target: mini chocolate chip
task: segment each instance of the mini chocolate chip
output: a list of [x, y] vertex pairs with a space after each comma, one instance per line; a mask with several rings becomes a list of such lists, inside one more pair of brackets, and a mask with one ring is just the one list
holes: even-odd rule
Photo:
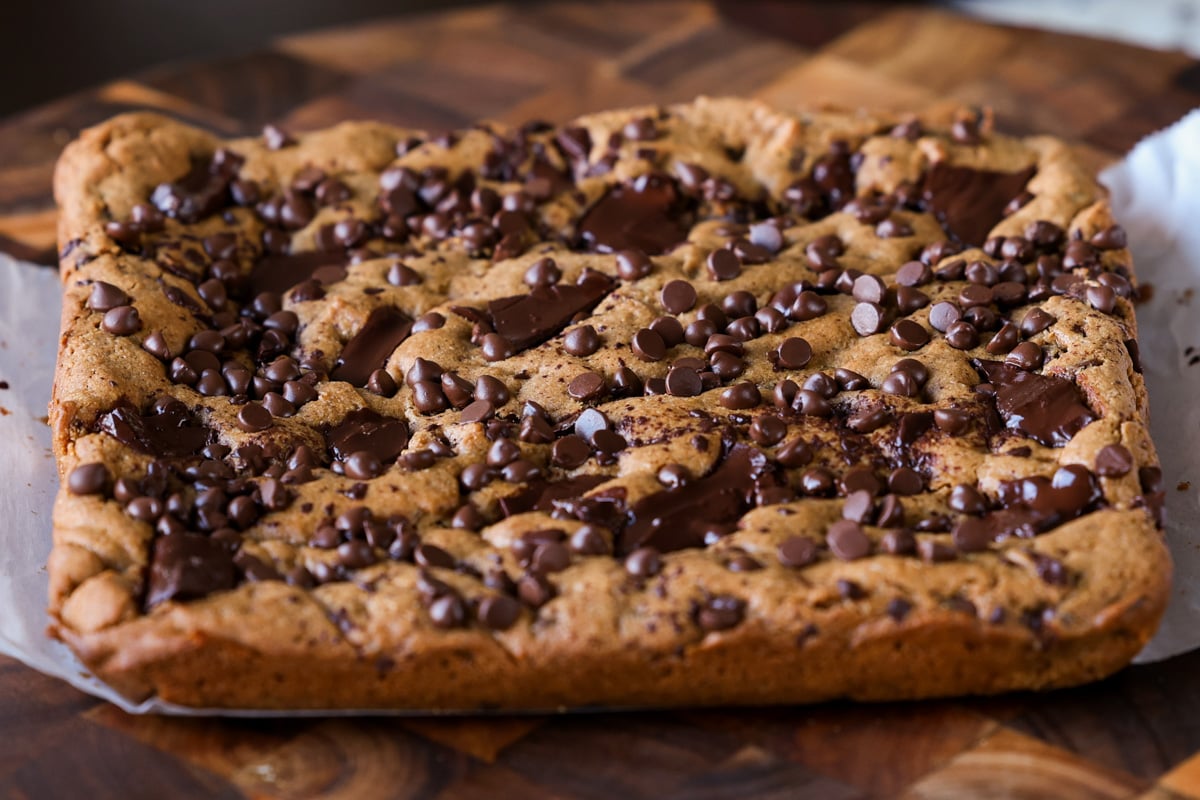
[[847, 561], [855, 560], [864, 557], [870, 553], [871, 542], [859, 524], [853, 521], [844, 519], [834, 522], [829, 528], [826, 535], [826, 542], [831, 551], [837, 558]]
[[1121, 444], [1106, 445], [1098, 452], [1095, 462], [1095, 472], [1100, 476], [1113, 478], [1123, 476], [1131, 471], [1134, 465], [1134, 458], [1131, 452]]
[[697, 301], [697, 295], [694, 287], [686, 281], [677, 279], [669, 282], [663, 287], [660, 297], [663, 307], [669, 312], [676, 315], [684, 313], [692, 309]]
[[102, 493], [106, 487], [109, 479], [108, 471], [102, 463], [89, 463], [80, 465], [73, 469], [68, 478], [68, 488], [71, 493], [77, 495], [88, 495]]

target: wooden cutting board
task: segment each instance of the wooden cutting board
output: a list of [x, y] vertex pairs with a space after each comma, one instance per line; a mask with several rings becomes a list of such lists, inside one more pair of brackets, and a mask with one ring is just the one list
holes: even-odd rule
[[[1134, 668], [1098, 685], [1050, 694], [917, 704], [450, 719], [308, 719], [252, 721], [132, 717], [6, 659], [0, 659], [0, 797], [164, 797], [347, 798], [398, 797], [560, 798], [970, 796], [1200, 798], [1200, 655], [1199, 651], [1160, 664]], [[80, 128], [122, 111], [149, 106], [227, 134], [255, 133], [269, 120], [299, 130], [357, 116], [434, 129], [457, 127], [480, 117], [560, 120], [605, 107], [688, 99], [699, 93], [752, 95], [783, 106], [822, 104], [907, 109], [947, 101], [994, 106], [1002, 128], [1014, 132], [1044, 131], [1067, 137], [1096, 168], [1200, 103], [1200, 64], [1186, 57], [1090, 39], [983, 24], [939, 10], [882, 3], [690, 2], [619, 4], [580, 1], [523, 8], [495, 5], [291, 37], [261, 52], [207, 63], [174, 65], [85, 92], [0, 123], [0, 249], [34, 261], [54, 262], [54, 215], [49, 182], [57, 152]]]

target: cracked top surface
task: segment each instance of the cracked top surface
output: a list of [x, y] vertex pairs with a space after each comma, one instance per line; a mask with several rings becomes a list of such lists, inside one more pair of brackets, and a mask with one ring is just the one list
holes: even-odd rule
[[[483, 127], [436, 136], [356, 122], [299, 137], [269, 128], [260, 139], [225, 142], [150, 114], [122, 117], [83, 135], [59, 165], [65, 328], [52, 413], [63, 486], [57, 506], [51, 597], [60, 633], [90, 660], [136, 660], [162, 632], [199, 631], [286, 653], [326, 652], [386, 665], [447, 643], [510, 663], [550, 663], [592, 647], [674, 654], [755, 633], [798, 645], [824, 636], [844, 642], [951, 618], [1044, 645], [1102, 625], [1106, 607], [1165, 591], [1166, 562], [1154, 521], [1163, 501], [1136, 347], [1132, 261], [1098, 188], [1056, 139], [1002, 137], [979, 112], [923, 119], [836, 113], [784, 113], [745, 101], [700, 99], [687, 105], [605, 112], [563, 126]], [[1150, 636], [1154, 601], [1137, 635]]]

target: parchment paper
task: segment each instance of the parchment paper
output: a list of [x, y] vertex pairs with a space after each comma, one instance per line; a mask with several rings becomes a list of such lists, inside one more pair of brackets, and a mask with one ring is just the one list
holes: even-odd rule
[[[1138, 145], [1129, 156], [1103, 173], [1101, 179], [1111, 189], [1115, 214], [1127, 231], [1142, 283], [1153, 285], [1152, 299], [1138, 307], [1141, 353], [1151, 401], [1153, 435], [1159, 449], [1167, 487], [1167, 533], [1176, 567], [1171, 603], [1159, 633], [1137, 658], [1142, 663], [1159, 660], [1200, 647], [1200, 434], [1200, 364], [1188, 365], [1193, 354], [1200, 363], [1200, 299], [1193, 300], [1193, 290], [1200, 290], [1200, 110]], [[188, 709], [154, 700], [134, 705], [91, 676], [66, 647], [45, 637], [47, 580], [45, 565], [51, 544], [51, 509], [57, 481], [45, 417], [53, 375], [58, 328], [59, 286], [55, 270], [22, 263], [0, 253], [0, 379], [9, 385], [0, 391], [0, 567], [0, 652], [134, 713], [241, 716], [278, 716], [279, 712]], [[389, 713], [367, 709], [344, 713]]]

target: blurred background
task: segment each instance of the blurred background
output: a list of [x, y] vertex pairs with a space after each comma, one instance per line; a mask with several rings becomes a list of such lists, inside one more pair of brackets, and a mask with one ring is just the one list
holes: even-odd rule
[[[392, 16], [480, 4], [469, 0], [204, 0], [200, 2], [174, 2], [170, 0], [63, 0], [43, 2], [0, 2], [0, 117], [121, 76], [143, 73], [156, 65], [228, 57], [235, 69], [237, 56], [259, 50], [272, 39], [285, 34]], [[934, 4], [996, 21], [1118, 39], [1155, 48], [1178, 49], [1200, 55], [1200, 0], [947, 0]], [[899, 3], [855, 3], [861, 7], [878, 6], [879, 10], [894, 9]], [[790, 0], [778, 0], [776, 13], [785, 16]], [[509, 6], [532, 5], [535, 0], [510, 0]], [[639, 2], [629, 2], [629, 14], [639, 14]]]

